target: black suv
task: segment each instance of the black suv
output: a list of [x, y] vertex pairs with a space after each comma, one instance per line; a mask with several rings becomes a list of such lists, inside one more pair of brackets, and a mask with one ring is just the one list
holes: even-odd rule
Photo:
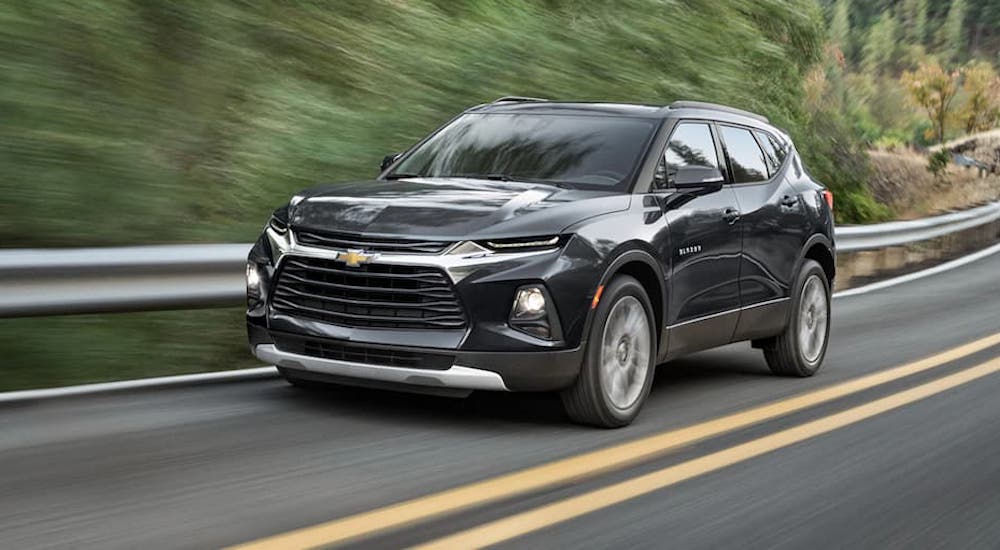
[[463, 395], [475, 390], [560, 391], [569, 416], [576, 421], [612, 428], [634, 420], [649, 391], [656, 366], [679, 355], [747, 339], [762, 350], [773, 373], [809, 377], [821, 366], [827, 346], [834, 263], [832, 195], [808, 175], [789, 137], [762, 116], [719, 105], [683, 101], [666, 106], [557, 102], [508, 96], [467, 110], [402, 154], [386, 157], [377, 180], [318, 186], [299, 193], [275, 213], [248, 258], [248, 337], [255, 356], [276, 366], [292, 385], [334, 382]]

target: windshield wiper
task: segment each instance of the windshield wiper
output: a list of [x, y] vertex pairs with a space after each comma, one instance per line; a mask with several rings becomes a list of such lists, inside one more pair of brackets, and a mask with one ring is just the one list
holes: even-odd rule
[[393, 180], [424, 177], [419, 174], [414, 173], [396, 172], [385, 176], [385, 180]]
[[484, 179], [493, 181], [512, 182], [535, 183], [555, 186], [564, 189], [576, 189], [570, 184], [563, 181], [539, 178], [535, 178], [522, 176], [512, 176], [500, 173], [486, 174], [467, 174], [450, 174], [434, 176], [420, 176], [424, 177], [456, 178], [477, 179]]
[[513, 181], [529, 183], [536, 183], [550, 185], [566, 189], [571, 189], [572, 187], [565, 182], [555, 180], [540, 178], [536, 178], [521, 176], [511, 176], [497, 173], [499, 174], [489, 174], [484, 177], [489, 180], [508, 182]]
[[528, 183], [534, 183], [546, 185], [550, 185], [558, 187], [564, 189], [575, 189], [572, 185], [564, 181], [540, 178], [518, 178], [518, 181], [522, 181]]

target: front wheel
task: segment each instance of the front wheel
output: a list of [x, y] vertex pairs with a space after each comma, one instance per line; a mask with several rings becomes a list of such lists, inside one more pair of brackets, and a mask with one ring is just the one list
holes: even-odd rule
[[769, 340], [763, 347], [766, 361], [771, 371], [776, 375], [803, 377], [812, 376], [820, 368], [827, 349], [830, 327], [830, 286], [822, 267], [814, 260], [806, 260], [797, 278], [788, 323], [783, 333]]
[[573, 386], [562, 392], [561, 397], [568, 415], [576, 422], [609, 428], [625, 426], [636, 417], [650, 390], [655, 368], [656, 344], [655, 326], [651, 303], [642, 285], [634, 277], [618, 276], [608, 284], [598, 305], [589, 335], [586, 353], [580, 374]]

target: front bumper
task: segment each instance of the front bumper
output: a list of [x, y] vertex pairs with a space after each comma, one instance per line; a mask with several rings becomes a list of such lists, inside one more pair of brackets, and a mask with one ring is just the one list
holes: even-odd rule
[[[384, 350], [396, 350], [453, 356], [451, 367], [443, 370], [382, 365], [330, 359], [295, 353], [279, 349], [267, 329], [248, 322], [248, 333], [254, 355], [261, 360], [285, 369], [290, 369], [333, 379], [383, 382], [390, 385], [473, 390], [518, 391], [553, 391], [563, 389], [571, 385], [579, 374], [584, 353], [583, 348], [531, 351], [470, 351], [392, 346], [379, 346]], [[351, 343], [342, 341], [326, 339], [329, 343]]]
[[477, 390], [490, 390], [507, 391], [508, 388], [499, 374], [485, 370], [461, 366], [456, 364], [442, 371], [376, 365], [312, 357], [281, 351], [271, 344], [263, 344], [254, 347], [254, 355], [265, 362], [272, 363], [279, 367], [333, 376], [364, 379], [389, 383]]
[[[288, 258], [307, 257], [329, 260], [340, 253], [296, 244], [293, 231], [280, 236], [268, 229], [251, 251], [249, 260], [260, 268], [261, 298], [251, 301], [247, 313], [248, 333], [251, 349], [258, 358], [306, 378], [362, 384], [366, 381], [392, 387], [514, 391], [549, 391], [563, 389], [574, 382], [582, 364], [583, 328], [600, 273], [594, 248], [573, 238], [558, 250], [503, 254], [488, 253], [482, 249], [432, 255], [382, 254], [375, 264], [436, 267], [446, 274], [470, 321], [464, 328], [414, 328], [349, 326], [274, 308], [272, 290]], [[544, 340], [511, 327], [509, 317], [517, 289], [527, 284], [543, 284], [552, 307], [553, 340]], [[362, 355], [310, 351], [280, 340], [285, 335], [298, 336], [332, 348], [351, 348]], [[383, 357], [395, 353], [412, 357], [423, 354], [437, 356], [434, 368]], [[359, 346], [381, 355], [378, 359], [365, 356]]]

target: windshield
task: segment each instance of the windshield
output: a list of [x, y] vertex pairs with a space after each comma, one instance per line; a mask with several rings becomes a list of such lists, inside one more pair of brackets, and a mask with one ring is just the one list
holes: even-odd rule
[[607, 189], [624, 186], [651, 137], [656, 121], [641, 118], [531, 114], [490, 114], [476, 113], [461, 116], [421, 145], [399, 164], [388, 177], [464, 177], [547, 182], [575, 187]]

